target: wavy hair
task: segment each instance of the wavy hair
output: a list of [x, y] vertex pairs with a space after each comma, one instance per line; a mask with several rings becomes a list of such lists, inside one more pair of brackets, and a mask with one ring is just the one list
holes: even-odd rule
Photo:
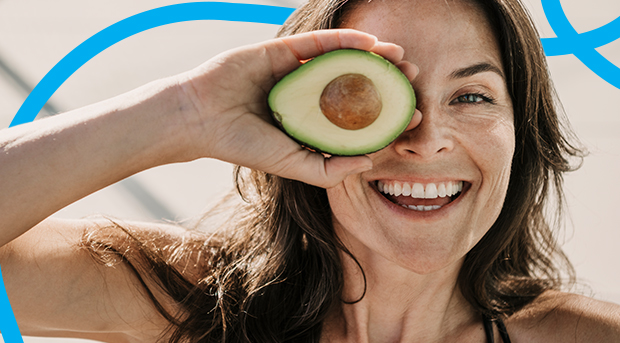
[[[82, 243], [102, 263], [121, 262], [130, 266], [159, 311], [171, 324], [166, 336], [170, 342], [318, 342], [324, 320], [333, 308], [342, 304], [343, 273], [340, 252], [348, 253], [334, 233], [330, 206], [324, 189], [254, 170], [236, 167], [235, 178], [238, 192], [244, 200], [224, 227], [213, 234], [192, 233], [191, 238], [179, 243], [152, 233], [137, 232], [112, 223], [119, 237], [101, 236], [102, 230], [89, 232]], [[584, 156], [568, 128], [563, 126], [566, 120], [560, 117], [539, 37], [528, 14], [519, 0], [472, 0], [483, 10], [498, 37], [508, 90], [513, 102], [516, 146], [505, 204], [497, 220], [480, 242], [467, 254], [458, 278], [460, 291], [477, 312], [492, 318], [510, 316], [548, 289], [558, 289], [566, 282], [574, 281], [574, 269], [556, 242], [553, 229], [562, 221], [563, 173], [576, 169], [571, 162]], [[348, 13], [365, 2], [349, 0], [311, 0], [295, 12], [280, 29], [279, 36], [339, 27]], [[173, 310], [163, 305], [151, 291], [155, 286], [176, 304]], [[179, 269], [180, 260], [191, 261], [192, 268]]]

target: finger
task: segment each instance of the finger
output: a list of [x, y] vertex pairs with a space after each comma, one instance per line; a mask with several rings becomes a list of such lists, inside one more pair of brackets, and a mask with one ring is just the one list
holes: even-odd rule
[[394, 64], [401, 62], [404, 55], [404, 49], [400, 46], [392, 43], [382, 42], [378, 42], [375, 46], [370, 49], [370, 51], [382, 56]]
[[357, 156], [355, 157], [333, 157], [325, 160], [325, 165], [326, 177], [325, 188], [329, 188], [335, 186], [344, 180], [345, 177], [352, 174], [357, 174], [366, 171], [371, 170], [373, 166], [372, 161], [368, 156]]
[[338, 30], [324, 30], [314, 31], [302, 34], [285, 37], [280, 39], [289, 49], [292, 54], [299, 60], [305, 60], [333, 50], [350, 48], [351, 49], [369, 50], [376, 46], [377, 40], [375, 36], [363, 32], [350, 29], [340, 29]]
[[419, 73], [419, 69], [416, 65], [411, 63], [407, 61], [402, 61], [396, 64], [396, 65], [400, 70], [406, 76], [410, 82], [414, 80], [415, 78]]
[[362, 156], [342, 157], [338, 156], [325, 158], [320, 154], [307, 151], [301, 162], [290, 164], [291, 168], [283, 172], [281, 176], [292, 178], [313, 185], [324, 188], [334, 187], [344, 180], [348, 175], [359, 173], [372, 169], [372, 160], [366, 156]]
[[334, 186], [341, 182], [348, 174], [360, 172], [372, 168], [372, 161], [367, 156], [341, 157], [335, 157], [325, 158], [322, 154], [310, 151], [302, 147], [275, 127], [262, 120], [258, 120], [254, 115], [239, 117], [233, 125], [244, 128], [242, 133], [225, 138], [215, 137], [215, 143], [211, 148], [210, 157], [260, 170], [283, 177], [297, 180], [320, 187], [326, 188]]
[[305, 60], [333, 50], [342, 49], [354, 49], [370, 51], [379, 54], [393, 63], [397, 63], [401, 61], [404, 55], [404, 50], [401, 46], [391, 43], [378, 41], [375, 36], [359, 31], [351, 29], [335, 29], [333, 30], [320, 30], [282, 38], [283, 41], [295, 56], [300, 60]]
[[272, 72], [276, 81], [300, 65], [300, 61], [307, 60], [327, 52], [343, 48], [350, 48], [362, 50], [371, 50], [377, 42], [376, 37], [356, 30], [347, 29], [345, 30], [326, 30], [316, 31], [280, 38], [272, 41], [264, 47], [271, 61]]
[[416, 109], [413, 116], [412, 115], [412, 119], [409, 124], [405, 130], [405, 132], [413, 129], [418, 126], [421, 122], [423, 117], [421, 112], [417, 109]]

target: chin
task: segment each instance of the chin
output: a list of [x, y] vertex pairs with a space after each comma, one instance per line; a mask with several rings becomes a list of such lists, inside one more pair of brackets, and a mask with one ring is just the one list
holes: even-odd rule
[[[421, 275], [426, 275], [455, 268], [459, 270], [470, 245], [463, 245], [464, 240], [458, 240], [454, 234], [446, 235], [452, 239], [444, 239], [444, 235], [430, 237], [423, 234], [416, 237], [406, 237], [390, 235], [375, 235], [386, 228], [375, 228], [374, 230], [365, 232], [346, 230], [341, 222], [335, 222], [336, 233], [355, 258], [366, 268], [373, 265], [377, 268], [390, 268], [397, 267]], [[399, 227], [398, 231], [411, 230]]]
[[445, 241], [442, 246], [435, 244], [417, 244], [413, 251], [411, 246], [407, 252], [397, 253], [403, 249], [393, 250], [391, 260], [403, 268], [416, 274], [422, 275], [426, 275], [448, 270], [460, 269], [465, 256], [466, 252], [458, 253], [453, 248], [445, 246]]

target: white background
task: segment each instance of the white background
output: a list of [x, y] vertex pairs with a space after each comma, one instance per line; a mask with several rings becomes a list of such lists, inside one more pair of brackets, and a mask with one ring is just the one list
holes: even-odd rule
[[[548, 61], [558, 93], [573, 127], [590, 152], [582, 168], [566, 177], [566, 192], [570, 216], [563, 234], [564, 247], [575, 266], [581, 282], [590, 287], [584, 292], [597, 298], [620, 303], [620, 230], [618, 205], [620, 161], [620, 90], [608, 84], [571, 55], [550, 57]], [[82, 106], [117, 95], [153, 80], [187, 70], [225, 50], [273, 37], [278, 27], [274, 25], [205, 21], [173, 24], [153, 29], [129, 38], [104, 51], [82, 67], [50, 99], [63, 111]], [[149, 9], [180, 2], [162, 0], [100, 1], [54, 0], [0, 0], [0, 58], [27, 82], [34, 85], [65, 55], [82, 42], [104, 28], [127, 17]], [[143, 185], [180, 220], [199, 215], [205, 207], [231, 188], [231, 166], [218, 161], [203, 160], [195, 162], [161, 167], [131, 177]], [[77, 218], [98, 212], [127, 219], [152, 220], [151, 214], [121, 185], [113, 185], [62, 210], [55, 216]], [[578, 32], [585, 32], [599, 27], [620, 16], [620, 2], [615, 0], [563, 0], [562, 4], [569, 19]], [[0, 71], [0, 129], [8, 126], [26, 96], [5, 74]], [[545, 18], [539, 1], [525, 0], [544, 38], [556, 36]], [[620, 67], [620, 39], [596, 49], [614, 64]], [[265, 0], [246, 2], [295, 7], [300, 0]], [[25, 343], [46, 342], [89, 342], [84, 340], [25, 338]]]

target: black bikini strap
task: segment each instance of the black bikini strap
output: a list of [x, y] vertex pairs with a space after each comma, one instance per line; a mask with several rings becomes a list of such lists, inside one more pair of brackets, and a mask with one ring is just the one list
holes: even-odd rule
[[487, 339], [487, 343], [494, 343], [494, 333], [491, 319], [484, 315], [483, 316], [483, 324]]
[[494, 343], [494, 337], [493, 322], [495, 322], [498, 328], [499, 333], [503, 343], [511, 343], [510, 339], [507, 332], [505, 325], [500, 318], [492, 319], [484, 315], [483, 316], [483, 323], [488, 343]]
[[503, 343], [511, 343], [510, 339], [507, 332], [506, 328], [502, 320], [498, 318], [496, 321], [496, 325], [498, 326], [498, 330], [501, 338], [502, 338]]

